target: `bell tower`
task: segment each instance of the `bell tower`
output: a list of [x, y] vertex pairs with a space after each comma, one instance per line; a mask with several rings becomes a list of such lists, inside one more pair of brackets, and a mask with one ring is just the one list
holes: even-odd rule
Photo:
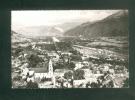
[[49, 66], [48, 70], [49, 70], [48, 74], [51, 79], [53, 76], [53, 71], [52, 60], [50, 58], [49, 62]]

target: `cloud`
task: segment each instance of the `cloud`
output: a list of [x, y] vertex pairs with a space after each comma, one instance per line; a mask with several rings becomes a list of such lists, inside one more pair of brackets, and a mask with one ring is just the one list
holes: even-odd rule
[[54, 25], [63, 23], [72, 21], [78, 19], [86, 21], [86, 20], [91, 21], [99, 20], [104, 18], [111, 14], [116, 12], [120, 10], [39, 10], [35, 11], [37, 10], [32, 11], [28, 10], [23, 10], [25, 11], [12, 11], [12, 23], [13, 27], [16, 26], [32, 26], [49, 25]]

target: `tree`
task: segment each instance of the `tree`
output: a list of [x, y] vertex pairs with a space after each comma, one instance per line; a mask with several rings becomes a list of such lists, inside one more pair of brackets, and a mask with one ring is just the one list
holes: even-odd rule
[[83, 55], [78, 51], [73, 49], [68, 52], [72, 53], [74, 55]]
[[70, 69], [74, 69], [75, 67], [75, 65], [72, 61], [70, 64], [69, 62], [68, 68]]
[[84, 74], [85, 74], [83, 70], [79, 69], [75, 70], [73, 75], [75, 80], [79, 80], [84, 79]]
[[28, 59], [30, 67], [36, 67], [38, 63], [42, 62], [44, 60], [38, 56], [34, 54], [32, 54], [26, 59]]
[[64, 68], [64, 64], [60, 62], [57, 62], [54, 66], [54, 70], [57, 69], [63, 69]]
[[26, 88], [30, 89], [34, 89], [38, 88], [38, 83], [30, 81], [30, 82], [27, 83]]
[[59, 50], [64, 51], [70, 50], [72, 47], [71, 42], [57, 42], [56, 45]]
[[69, 52], [75, 55], [78, 55], [78, 51], [76, 50], [72, 50]]
[[69, 71], [65, 73], [64, 76], [65, 79], [72, 79], [73, 73], [70, 71]]
[[124, 80], [123, 88], [127, 88], [129, 85], [129, 79], [128, 78]]
[[22, 77], [18, 75], [14, 77], [13, 76], [13, 81], [19, 81], [23, 78]]
[[28, 45], [26, 48], [27, 50], [31, 50], [32, 49], [32, 45]]
[[80, 55], [71, 55], [71, 60], [74, 61], [82, 61], [82, 59]]
[[20, 47], [18, 47], [15, 51], [14, 55], [17, 56], [19, 56], [19, 53], [23, 51], [24, 50]]

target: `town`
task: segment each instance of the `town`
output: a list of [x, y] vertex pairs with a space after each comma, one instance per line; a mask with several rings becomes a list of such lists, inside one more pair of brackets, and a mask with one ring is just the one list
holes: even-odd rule
[[[128, 59], [125, 58], [118, 53], [111, 51], [106, 49], [94, 48], [87, 46], [83, 44], [92, 40], [84, 39], [80, 37], [77, 37], [80, 39], [74, 39], [74, 37], [65, 37], [50, 37], [47, 39], [40, 39], [36, 41], [33, 40], [33, 41], [25, 43], [19, 42], [13, 45], [12, 46], [12, 58], [11, 56], [12, 62], [12, 88], [29, 88], [33, 89], [40, 88], [119, 88], [128, 87], [128, 81], [129, 77], [128, 68]], [[69, 41], [65, 41], [68, 40], [68, 38], [69, 38]]]

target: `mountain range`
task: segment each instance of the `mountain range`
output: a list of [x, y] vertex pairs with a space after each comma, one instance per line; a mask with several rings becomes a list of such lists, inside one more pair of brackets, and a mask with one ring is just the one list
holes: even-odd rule
[[25, 26], [14, 29], [12, 30], [14, 30], [18, 33], [25, 35], [23, 36], [29, 36], [27, 37], [31, 36], [30, 37], [42, 36], [40, 37], [45, 36], [62, 36], [64, 32], [81, 24], [83, 22], [81, 21], [74, 21], [76, 22], [72, 21], [70, 22], [64, 23], [56, 25], [50, 26], [45, 25], [37, 26]]
[[103, 36], [101, 37], [117, 36], [128, 36], [128, 11], [120, 11], [118, 12], [113, 14], [101, 20], [93, 22], [87, 22], [80, 25], [65, 32], [64, 35], [69, 36], [81, 36], [90, 38], [91, 37], [99, 37]]
[[[56, 36], [82, 36], [87, 38], [94, 37], [100, 37], [119, 36], [128, 36], [128, 11], [122, 10], [107, 17], [101, 20], [98, 20], [93, 22], [85, 21], [86, 22], [82, 21], [76, 20], [78, 21], [73, 21], [52, 26], [37, 26], [21, 27], [15, 30], [12, 29], [13, 40], [17, 41], [22, 40], [22, 41], [27, 40], [29, 41], [28, 37], [35, 37]], [[20, 38], [17, 38], [18, 37]]]

